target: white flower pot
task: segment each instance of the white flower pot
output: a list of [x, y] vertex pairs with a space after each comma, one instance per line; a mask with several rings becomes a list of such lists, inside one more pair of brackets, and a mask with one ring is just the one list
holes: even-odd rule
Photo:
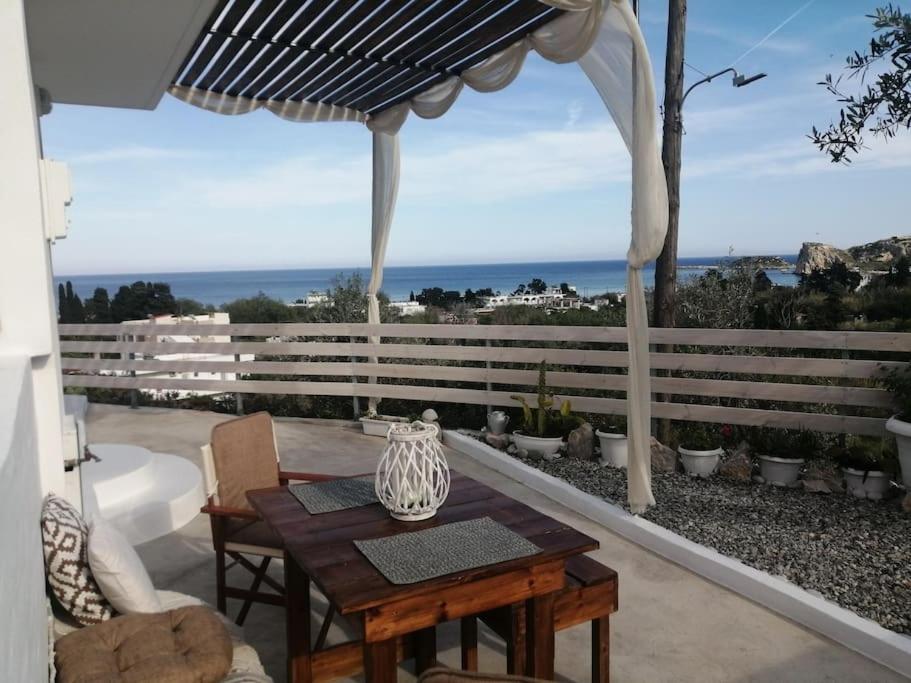
[[678, 452], [685, 471], [691, 476], [706, 478], [714, 473], [720, 461], [720, 457], [723, 453], [722, 447], [710, 450], [693, 450], [682, 447], [678, 447]]
[[628, 439], [625, 434], [613, 433], [606, 433], [596, 429], [596, 434], [599, 438], [601, 451], [601, 464], [617, 468], [626, 468], [628, 463]]
[[801, 469], [805, 463], [805, 459], [790, 459], [764, 455], [759, 455], [760, 469], [760, 476], [766, 481], [764, 482], [775, 486], [791, 488], [797, 486], [798, 481]]
[[555, 459], [559, 457], [559, 451], [563, 444], [563, 439], [560, 437], [553, 437], [545, 438], [526, 435], [519, 433], [513, 433], [512, 438], [517, 449], [526, 451], [530, 455], [535, 455], [550, 460]]
[[900, 420], [897, 416], [893, 416], [886, 423], [886, 429], [894, 435], [896, 439], [903, 483], [906, 489], [911, 490], [911, 423]]
[[366, 417], [360, 417], [360, 421], [363, 427], [363, 433], [366, 435], [386, 437], [390, 427], [393, 424], [400, 424], [409, 422], [406, 417], [384, 416]]
[[435, 424], [416, 421], [410, 424], [395, 423], [390, 426], [387, 436], [387, 443], [377, 467], [375, 482], [375, 491], [378, 499], [389, 511], [393, 518], [402, 521], [420, 521], [433, 517], [448, 496], [450, 485], [450, 472], [438, 438], [440, 429]]
[[856, 497], [874, 500], [881, 500], [891, 485], [891, 478], [887, 473], [880, 471], [870, 471], [866, 472], [849, 468], [843, 468], [847, 492]]

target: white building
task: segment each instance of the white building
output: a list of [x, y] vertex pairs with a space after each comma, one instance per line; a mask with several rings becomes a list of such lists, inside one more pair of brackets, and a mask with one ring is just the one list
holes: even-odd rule
[[394, 301], [389, 303], [390, 307], [399, 311], [403, 315], [409, 315], [423, 313], [426, 311], [426, 306], [415, 301]]
[[[137, 370], [135, 374], [147, 377], [167, 377], [171, 379], [233, 381], [237, 379], [237, 372], [224, 370], [236, 361], [253, 361], [255, 357], [251, 354], [236, 354], [204, 351], [193, 351], [191, 345], [195, 343], [230, 343], [231, 339], [229, 335], [179, 335], [163, 333], [154, 335], [142, 334], [147, 340], [162, 343], [187, 344], [188, 350], [174, 353], [146, 355], [143, 360], [168, 361], [170, 367], [173, 361], [185, 363], [188, 369], [184, 371]], [[224, 312], [214, 312], [209, 314], [197, 315], [162, 315], [143, 320], [124, 321], [124, 325], [134, 325], [145, 328], [156, 328], [180, 324], [230, 324], [230, 315]], [[203, 390], [180, 390], [175, 393], [180, 399], [192, 396], [214, 395], [226, 392]], [[166, 391], [155, 389], [139, 389], [143, 393], [156, 398], [164, 398]], [[213, 371], [208, 371], [190, 367], [202, 363], [213, 363]], [[116, 374], [127, 374], [125, 371]]]
[[313, 290], [303, 299], [289, 304], [290, 307], [312, 308], [321, 305], [325, 305], [329, 303], [329, 297], [327, 293]]
[[575, 293], [575, 289], [570, 287], [570, 293], [564, 293], [559, 287], [552, 287], [539, 294], [531, 292], [527, 292], [520, 294], [498, 294], [494, 296], [484, 298], [484, 308], [495, 308], [503, 306], [529, 306], [559, 309], [577, 309], [581, 307], [581, 301]]

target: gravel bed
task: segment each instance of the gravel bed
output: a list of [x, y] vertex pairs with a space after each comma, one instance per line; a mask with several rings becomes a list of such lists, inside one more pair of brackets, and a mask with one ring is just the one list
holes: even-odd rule
[[[681, 473], [653, 473], [652, 488], [658, 504], [642, 516], [689, 539], [773, 575], [777, 575], [899, 633], [911, 634], [911, 515], [902, 511], [899, 498], [878, 502], [863, 500], [839, 493], [825, 495], [756, 484], [736, 482], [716, 475], [708, 479], [693, 478]], [[581, 490], [626, 508], [626, 471], [602, 466], [597, 462], [563, 458], [551, 462], [514, 456], [533, 467], [566, 481]]]

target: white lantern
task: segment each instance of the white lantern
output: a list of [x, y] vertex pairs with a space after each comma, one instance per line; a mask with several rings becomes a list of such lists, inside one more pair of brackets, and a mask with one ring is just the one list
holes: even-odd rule
[[404, 521], [419, 521], [433, 517], [448, 495], [450, 486], [450, 472], [438, 438], [440, 430], [437, 425], [416, 421], [410, 424], [392, 424], [387, 434], [387, 444], [378, 465], [375, 481], [375, 489], [378, 500], [390, 511], [392, 518]]

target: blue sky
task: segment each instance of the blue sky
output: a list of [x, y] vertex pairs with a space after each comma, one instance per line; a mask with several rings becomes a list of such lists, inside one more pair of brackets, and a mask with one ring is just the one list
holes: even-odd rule
[[[364, 266], [370, 262], [370, 133], [357, 123], [287, 123], [263, 111], [231, 118], [199, 110], [166, 96], [154, 112], [59, 105], [41, 121], [45, 154], [71, 164], [74, 187], [71, 234], [53, 248], [57, 274]], [[387, 255], [389, 265], [624, 258], [629, 239], [629, 179], [627, 154], [600, 100], [577, 65], [553, 65], [532, 54], [518, 80], [500, 93], [480, 94], [467, 90], [442, 119], [426, 121], [412, 115], [401, 132], [402, 170], [399, 200]], [[840, 69], [845, 55], [869, 42], [872, 0], [816, 0], [769, 40], [736, 63], [743, 72], [767, 71], [767, 79], [737, 90], [726, 77], [696, 89], [686, 102], [680, 255], [701, 256], [725, 254], [796, 253], [802, 241], [822, 241], [846, 246], [911, 231], [907, 216], [907, 188], [911, 186], [911, 137], [876, 142], [850, 167], [831, 165], [805, 137], [812, 125], [823, 126], [838, 112], [834, 102], [815, 82]], [[690, 0], [686, 62], [707, 73], [725, 68], [804, 4], [806, 0], [737, 3], [723, 0]], [[662, 95], [667, 0], [641, 0], [641, 20]], [[689, 84], [702, 77], [688, 68]]]

